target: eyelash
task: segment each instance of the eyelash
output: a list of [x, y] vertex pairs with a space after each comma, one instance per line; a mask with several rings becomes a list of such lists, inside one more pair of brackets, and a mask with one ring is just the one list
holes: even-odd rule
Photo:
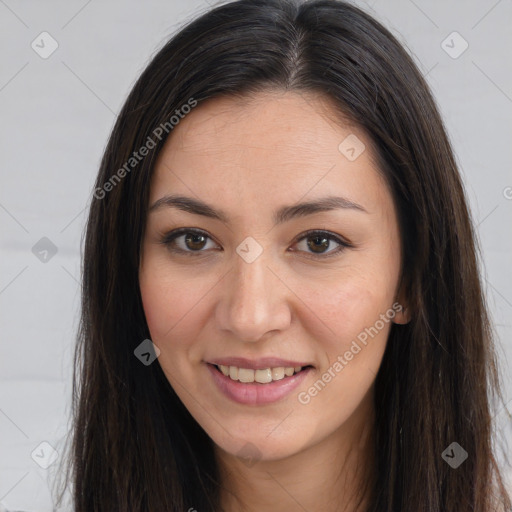
[[[354, 246], [340, 237], [328, 231], [322, 230], [308, 230], [297, 237], [293, 244], [298, 243], [305, 239], [315, 236], [322, 236], [339, 244], [339, 247], [327, 253], [321, 254], [307, 253], [308, 258], [319, 260], [322, 259], [326, 259], [336, 255], [348, 248], [353, 248]], [[180, 249], [172, 245], [175, 239], [184, 234], [190, 234], [201, 235], [213, 241], [213, 239], [204, 231], [192, 228], [182, 228], [169, 232], [162, 237], [160, 243], [166, 246], [171, 252], [193, 257], [202, 256], [202, 253], [207, 252], [202, 250], [193, 251]]]

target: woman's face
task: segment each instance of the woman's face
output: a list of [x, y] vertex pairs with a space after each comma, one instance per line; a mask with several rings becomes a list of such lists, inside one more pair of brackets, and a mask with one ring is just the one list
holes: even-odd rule
[[[241, 100], [220, 97], [198, 105], [174, 129], [160, 155], [152, 178], [148, 218], [139, 277], [144, 310], [153, 342], [160, 350], [158, 362], [178, 396], [201, 426], [219, 447], [230, 454], [272, 460], [289, 456], [368, 420], [374, 384], [392, 322], [405, 323], [397, 288], [400, 268], [400, 240], [396, 214], [390, 193], [373, 162], [367, 137], [355, 127], [341, 126], [322, 114], [328, 104], [318, 96], [270, 92]], [[187, 200], [173, 201], [171, 196], [186, 196]], [[328, 197], [338, 199], [312, 206]]]

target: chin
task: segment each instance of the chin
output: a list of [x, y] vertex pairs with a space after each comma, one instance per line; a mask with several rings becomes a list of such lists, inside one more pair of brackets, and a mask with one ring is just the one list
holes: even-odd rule
[[298, 428], [296, 433], [282, 432], [272, 432], [272, 429], [265, 429], [256, 427], [252, 428], [246, 428], [235, 431], [228, 428], [226, 430], [233, 433], [231, 437], [224, 431], [214, 437], [210, 436], [217, 447], [231, 455], [246, 461], [247, 465], [258, 462], [273, 461], [284, 459], [294, 455], [302, 451], [310, 445], [313, 437], [305, 434], [306, 430]]

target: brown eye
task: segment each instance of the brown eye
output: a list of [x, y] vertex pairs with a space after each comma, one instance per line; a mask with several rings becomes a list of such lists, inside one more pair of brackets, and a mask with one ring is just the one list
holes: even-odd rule
[[184, 237], [185, 244], [189, 249], [194, 250], [198, 250], [203, 249], [206, 244], [206, 239], [208, 238], [201, 234], [189, 233]]
[[325, 249], [329, 249], [330, 241], [327, 237], [321, 236], [307, 237], [308, 242], [307, 243], [308, 247], [314, 252], [319, 253], [323, 253]]
[[[321, 259], [336, 255], [347, 248], [353, 247], [352, 244], [338, 236], [326, 231], [317, 231], [309, 231], [303, 234], [298, 240], [296, 244], [300, 250], [299, 252], [304, 252], [308, 257]], [[300, 248], [300, 244], [304, 242], [306, 241], [304, 248]]]
[[[206, 252], [206, 249], [215, 248], [216, 244], [211, 239], [208, 235], [201, 231], [190, 229], [180, 229], [164, 236], [160, 243], [164, 244], [171, 251], [176, 253], [195, 256]], [[210, 241], [213, 245], [213, 247], [207, 246]]]

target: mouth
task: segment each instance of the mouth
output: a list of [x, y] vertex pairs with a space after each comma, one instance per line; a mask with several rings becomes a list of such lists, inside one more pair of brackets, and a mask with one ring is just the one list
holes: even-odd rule
[[240, 367], [232, 365], [228, 366], [219, 364], [207, 363], [206, 365], [216, 389], [220, 392], [223, 397], [240, 404], [255, 406], [269, 404], [284, 399], [305, 380], [310, 372], [314, 370], [313, 365], [277, 367], [273, 366], [255, 369]]
[[231, 365], [222, 365], [212, 364], [212, 366], [220, 373], [234, 381], [245, 383], [250, 383], [267, 384], [289, 378], [312, 367], [312, 365], [298, 366], [287, 366], [271, 367], [260, 369], [245, 368]]

